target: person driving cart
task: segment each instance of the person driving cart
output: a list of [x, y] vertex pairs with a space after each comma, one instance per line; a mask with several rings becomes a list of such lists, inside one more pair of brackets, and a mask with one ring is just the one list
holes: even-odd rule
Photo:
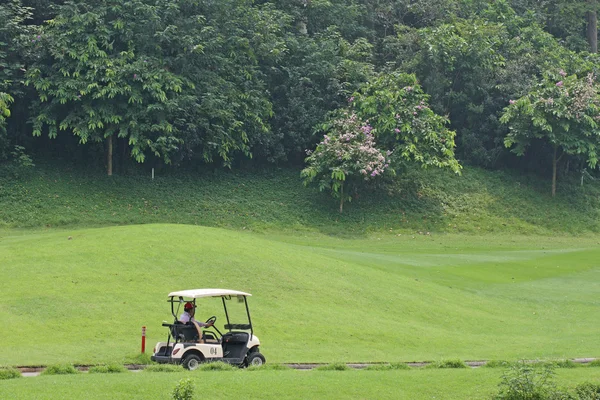
[[196, 306], [191, 302], [187, 302], [184, 306], [184, 311], [179, 318], [179, 321], [185, 324], [192, 323], [198, 326], [203, 327], [209, 327], [213, 326], [214, 322], [210, 322], [206, 323], [195, 320], [194, 315], [195, 317], [195, 310]]

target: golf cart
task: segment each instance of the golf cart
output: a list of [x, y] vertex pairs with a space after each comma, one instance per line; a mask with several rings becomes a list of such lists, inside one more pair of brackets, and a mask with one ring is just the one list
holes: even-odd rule
[[[167, 342], [159, 342], [155, 347], [151, 359], [159, 363], [182, 364], [186, 369], [195, 370], [201, 363], [219, 361], [242, 367], [252, 365], [259, 366], [265, 363], [265, 358], [259, 351], [260, 342], [257, 337], [253, 335], [253, 329], [247, 299], [251, 294], [238, 291], [223, 289], [193, 289], [169, 293], [168, 298], [174, 320], [173, 324], [164, 322], [161, 324], [169, 329]], [[212, 323], [212, 326], [202, 326], [192, 321], [183, 324], [178, 318], [182, 305], [190, 303], [195, 307], [197, 298], [220, 298], [222, 303], [226, 320], [224, 326], [225, 334], [216, 327], [216, 316], [210, 317], [205, 323]], [[230, 318], [232, 308], [241, 308], [245, 306], [246, 321], [239, 323], [231, 323]]]

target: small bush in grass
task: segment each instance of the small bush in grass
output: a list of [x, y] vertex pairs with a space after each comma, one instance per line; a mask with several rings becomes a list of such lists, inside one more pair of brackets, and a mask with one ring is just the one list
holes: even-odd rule
[[395, 363], [385, 364], [376, 364], [370, 365], [365, 368], [365, 370], [375, 371], [396, 370], [408, 370], [412, 369], [410, 366], [405, 363], [399, 362]]
[[205, 371], [228, 371], [237, 370], [238, 368], [230, 364], [222, 362], [214, 362], [210, 363], [202, 364], [198, 369], [198, 370]]
[[249, 371], [253, 371], [262, 370], [262, 371], [269, 370], [293, 370], [289, 367], [281, 364], [264, 364], [260, 366], [249, 366], [249, 367], [245, 369]]
[[344, 371], [352, 369], [345, 364], [343, 363], [331, 363], [333, 364], [329, 364], [317, 367], [316, 369], [322, 371]]
[[577, 395], [579, 400], [596, 400], [600, 399], [600, 384], [595, 384], [590, 382], [586, 382], [576, 386], [575, 391]]
[[187, 378], [179, 381], [175, 387], [173, 391], [172, 396], [174, 400], [192, 400], [194, 395], [194, 391], [195, 387], [191, 379]]
[[146, 372], [180, 372], [184, 371], [184, 369], [181, 365], [165, 364], [154, 364], [146, 367], [143, 371]]
[[457, 368], [455, 369], [462, 368], [467, 368], [467, 365], [461, 360], [440, 360], [442, 361], [437, 361], [430, 364], [425, 367], [428, 368]]
[[79, 372], [73, 365], [69, 364], [55, 364], [57, 365], [52, 365], [47, 367], [41, 374], [42, 375], [59, 375], [78, 374]]
[[576, 363], [571, 360], [567, 359], [563, 360], [559, 360], [554, 362], [557, 368], [576, 368], [580, 366], [580, 365]]
[[593, 361], [588, 364], [589, 367], [600, 367], [600, 359], [598, 359]]
[[89, 369], [89, 373], [123, 373], [128, 371], [123, 365], [117, 364], [108, 364], [106, 365], [102, 365], [94, 366]]
[[579, 365], [570, 360], [550, 360], [548, 361], [539, 361], [529, 364], [532, 365], [530, 366], [542, 368], [541, 367], [549, 366], [553, 368], [577, 368], [578, 366]]
[[524, 362], [520, 362], [511, 366], [503, 375], [499, 385], [500, 389], [493, 399], [498, 400], [535, 400], [558, 399], [568, 399], [567, 395], [560, 393], [555, 387], [553, 382], [554, 372], [554, 366], [550, 364], [546, 364], [542, 366], [537, 366], [533, 364], [528, 364]]
[[19, 378], [21, 377], [21, 374], [19, 370], [15, 368], [11, 367], [0, 367], [0, 380], [10, 379]]

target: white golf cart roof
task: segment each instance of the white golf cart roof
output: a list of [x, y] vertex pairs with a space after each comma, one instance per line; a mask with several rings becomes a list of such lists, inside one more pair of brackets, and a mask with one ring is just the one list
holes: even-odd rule
[[187, 290], [172, 292], [168, 294], [168, 297], [177, 297], [194, 298], [192, 299], [207, 297], [239, 296], [252, 296], [251, 294], [239, 291], [232, 290], [226, 289], [191, 289]]

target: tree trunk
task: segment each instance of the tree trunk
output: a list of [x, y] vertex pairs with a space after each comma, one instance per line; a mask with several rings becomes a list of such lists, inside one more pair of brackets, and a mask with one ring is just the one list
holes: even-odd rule
[[340, 214], [343, 213], [344, 195], [344, 184], [342, 181], [340, 192], [340, 208], [339, 210]]
[[588, 0], [588, 2], [590, 9], [587, 14], [587, 38], [591, 53], [598, 53], [598, 40], [597, 29], [598, 31], [596, 4], [597, 0]]
[[552, 197], [555, 197], [556, 191], [556, 185], [557, 165], [557, 152], [558, 146], [554, 145], [554, 150], [552, 164], [553, 169], [552, 176]]
[[113, 157], [113, 135], [111, 135], [107, 137], [107, 172], [108, 176], [112, 176], [113, 172], [113, 165], [112, 161]]

